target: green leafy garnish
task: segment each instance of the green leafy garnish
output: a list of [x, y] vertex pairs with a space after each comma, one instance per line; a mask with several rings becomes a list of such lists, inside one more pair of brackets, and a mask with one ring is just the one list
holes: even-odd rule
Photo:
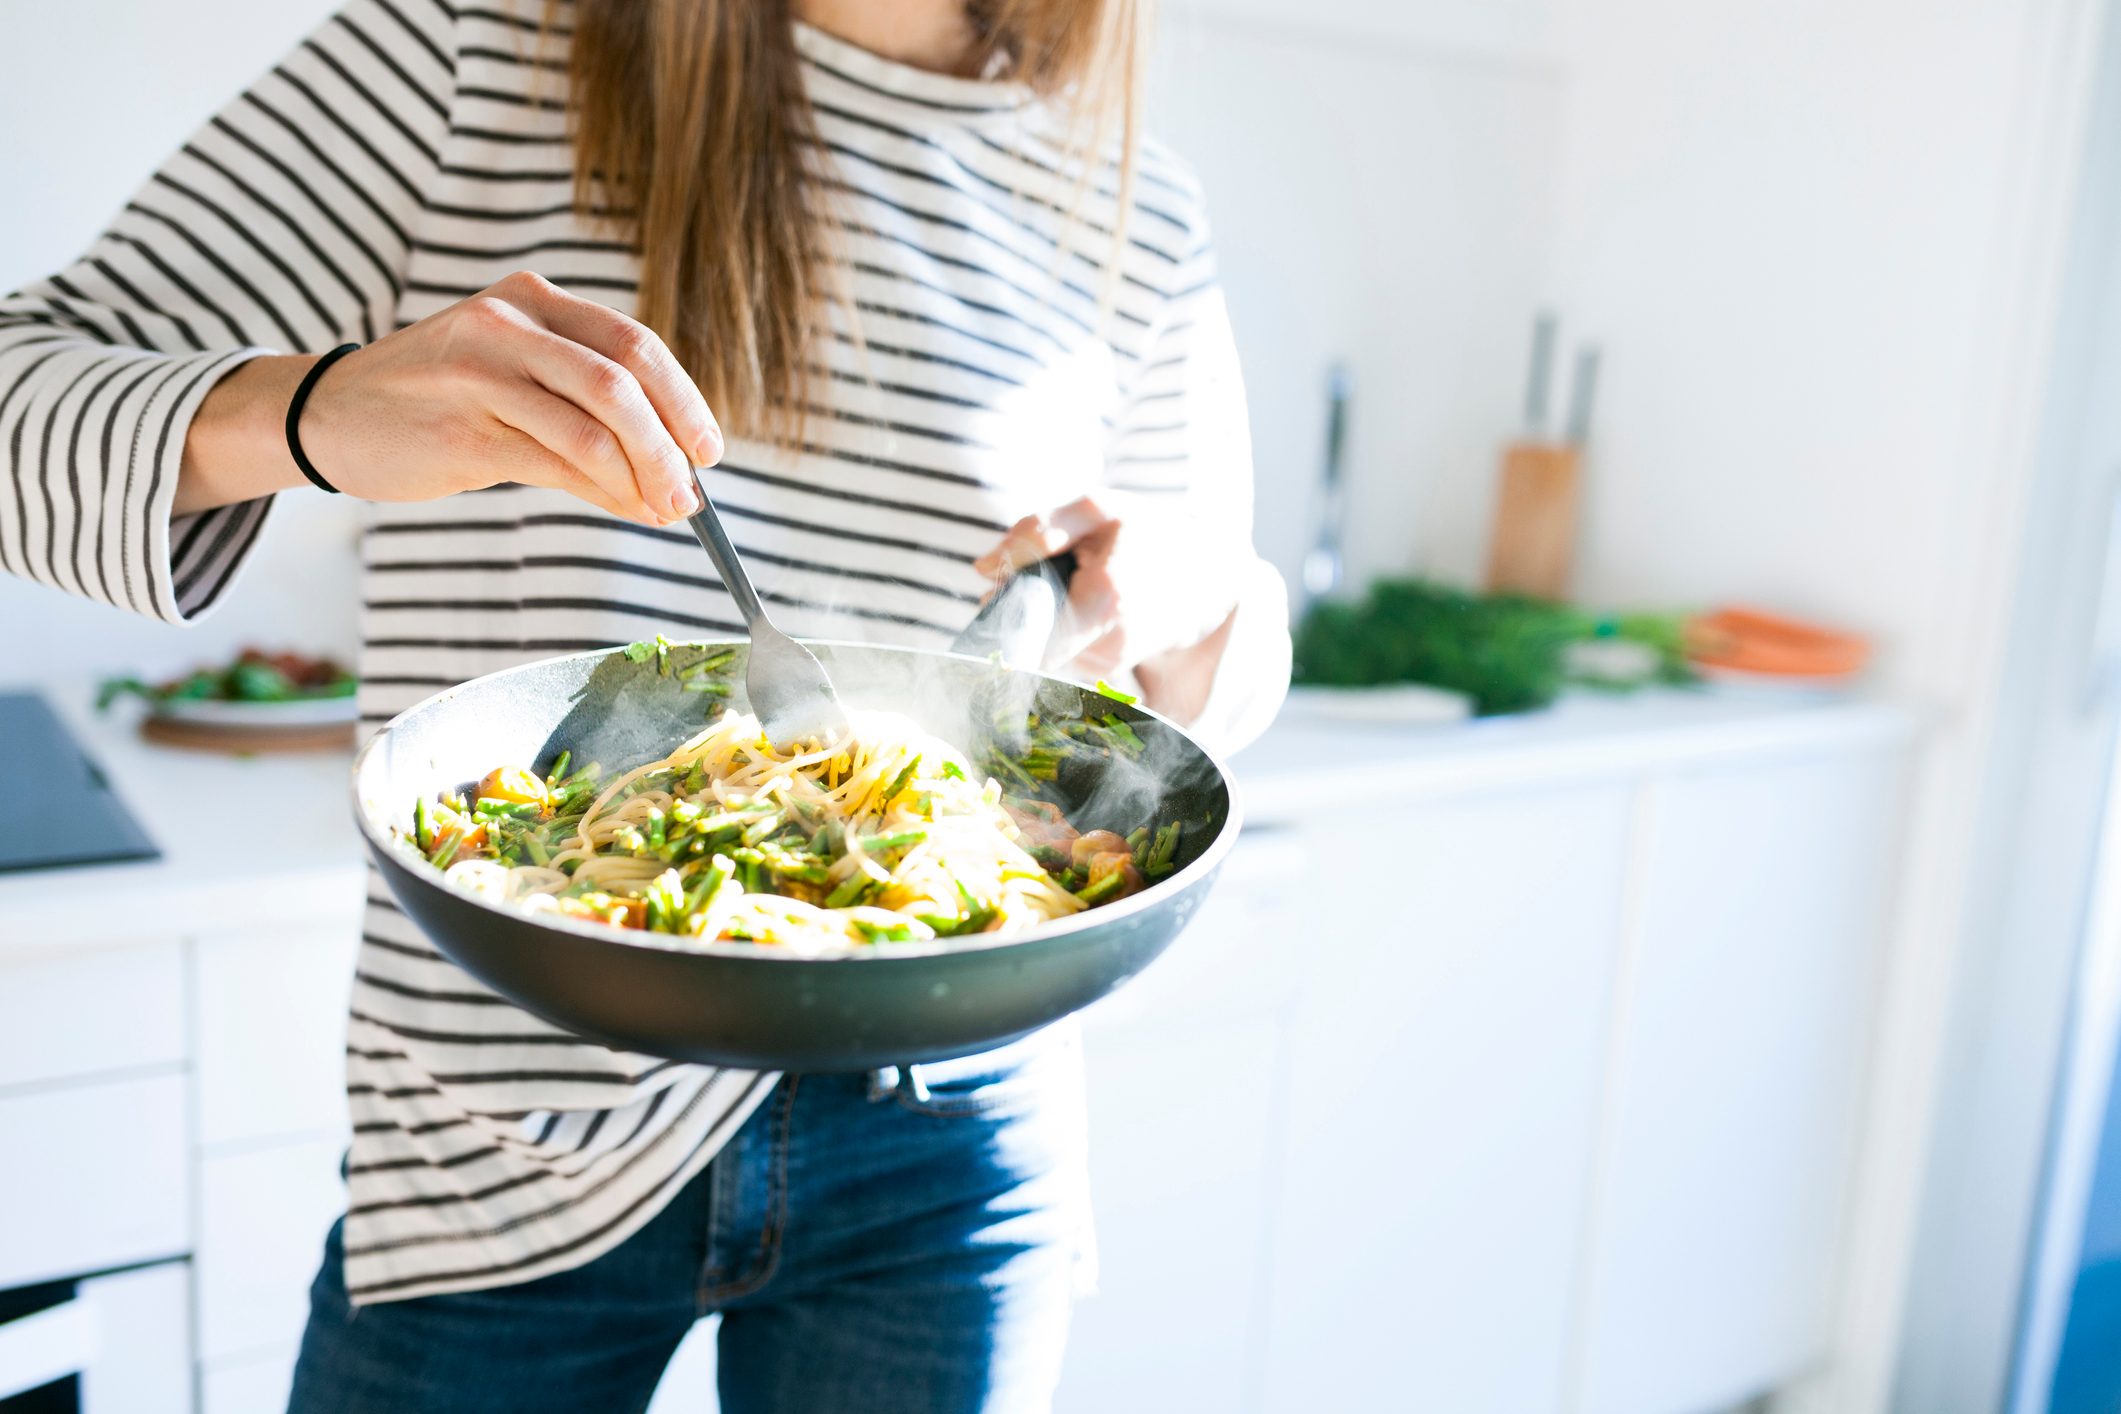
[[629, 662], [642, 663], [652, 656], [656, 659], [658, 675], [668, 677], [670, 673], [669, 654], [675, 646], [665, 635], [659, 634], [652, 640], [630, 643], [622, 651]]
[[95, 702], [98, 711], [108, 709], [120, 696], [138, 696], [152, 704], [181, 701], [219, 701], [265, 703], [350, 697], [358, 687], [355, 677], [329, 659], [308, 659], [295, 654], [272, 657], [248, 649], [235, 661], [222, 669], [198, 669], [182, 677], [153, 685], [131, 675], [105, 679], [99, 686]]
[[886, 804], [903, 791], [914, 776], [921, 763], [921, 757], [917, 755], [898, 774], [885, 789], [879, 800]]

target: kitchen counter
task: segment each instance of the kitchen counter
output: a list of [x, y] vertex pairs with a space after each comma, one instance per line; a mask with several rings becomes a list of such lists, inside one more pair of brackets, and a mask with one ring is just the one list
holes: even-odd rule
[[79, 683], [56, 687], [36, 684], [162, 852], [161, 859], [0, 874], [0, 961], [127, 942], [145, 932], [178, 933], [235, 923], [245, 928], [313, 918], [319, 898], [344, 900], [362, 885], [363, 866], [349, 802], [349, 753], [328, 752], [242, 758], [155, 746], [137, 736], [138, 710], [91, 711], [92, 689]]
[[1651, 765], [1693, 766], [1780, 750], [1805, 750], [1906, 738], [1917, 730], [1919, 714], [1903, 705], [1859, 699], [1766, 696], [1711, 689], [1657, 689], [1628, 695], [1585, 693], [1567, 697], [1549, 710], [1512, 716], [1410, 726], [1333, 720], [1298, 693], [1266, 735], [1231, 758], [1250, 825], [1279, 824], [1359, 798], [1409, 800], [1628, 775]]
[[[360, 887], [364, 868], [348, 796], [349, 756], [337, 752], [242, 758], [156, 747], [135, 734], [136, 711], [93, 714], [85, 684], [44, 691], [164, 853], [160, 860], [0, 875], [0, 961], [57, 949], [85, 949], [123, 942], [148, 928], [173, 933], [237, 922], [248, 928], [313, 917], [320, 899], [344, 899]], [[1350, 798], [1411, 800], [1625, 774], [1651, 764], [1690, 765], [1770, 751], [1869, 742], [1911, 734], [1916, 717], [1904, 707], [1864, 701], [1767, 700], [1724, 693], [1670, 690], [1620, 697], [1585, 694], [1542, 713], [1499, 719], [1411, 726], [1333, 721], [1299, 701], [1259, 740], [1232, 758], [1250, 825], [1277, 825], [1345, 804]]]

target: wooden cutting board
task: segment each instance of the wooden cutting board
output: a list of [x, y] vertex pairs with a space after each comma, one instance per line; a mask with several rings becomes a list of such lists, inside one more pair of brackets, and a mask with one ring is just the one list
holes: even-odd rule
[[144, 739], [162, 745], [234, 755], [246, 755], [335, 750], [350, 751], [355, 742], [356, 730], [354, 722], [337, 722], [281, 727], [239, 726], [184, 721], [150, 716], [143, 719], [139, 732]]

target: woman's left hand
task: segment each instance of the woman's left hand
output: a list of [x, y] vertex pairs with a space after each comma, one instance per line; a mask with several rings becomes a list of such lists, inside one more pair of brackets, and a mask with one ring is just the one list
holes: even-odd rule
[[1024, 517], [974, 565], [981, 574], [998, 580], [1028, 565], [1072, 549], [1079, 563], [1070, 587], [1068, 608], [1048, 656], [1048, 665], [1084, 677], [1113, 676], [1198, 647], [1215, 635], [1237, 605], [1239, 558], [1177, 522], [1124, 518], [1097, 496], [1086, 496], [1048, 512]]

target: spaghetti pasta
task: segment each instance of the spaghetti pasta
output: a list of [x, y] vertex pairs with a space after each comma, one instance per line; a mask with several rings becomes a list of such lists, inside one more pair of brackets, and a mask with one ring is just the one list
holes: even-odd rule
[[1171, 867], [1178, 829], [1077, 833], [1049, 803], [1009, 796], [956, 749], [897, 713], [863, 712], [840, 739], [777, 749], [750, 714], [727, 713], [664, 757], [606, 779], [595, 764], [570, 772], [565, 756], [543, 777], [524, 767], [499, 767], [468, 792], [416, 804], [412, 844], [454, 884], [493, 900], [688, 940], [751, 942], [816, 954], [877, 944], [1025, 930], [1137, 890]]

